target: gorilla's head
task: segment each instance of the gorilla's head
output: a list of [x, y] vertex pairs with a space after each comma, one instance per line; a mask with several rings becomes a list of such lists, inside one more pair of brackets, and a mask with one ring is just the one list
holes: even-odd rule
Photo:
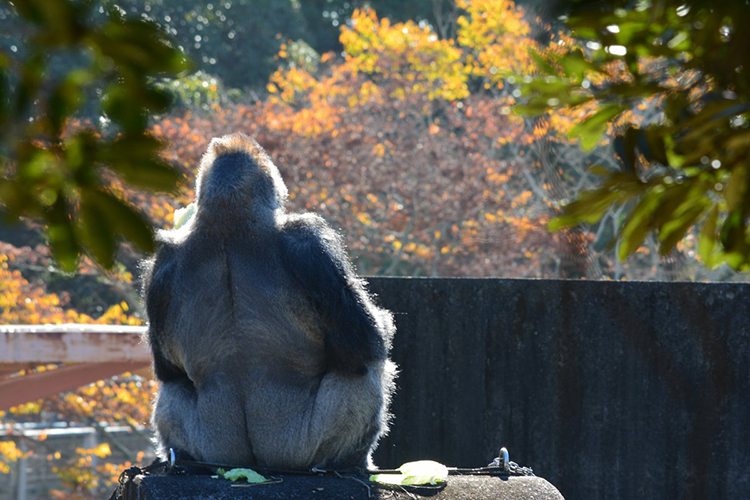
[[241, 133], [237, 133], [212, 140], [202, 159], [196, 185], [196, 200], [200, 211], [226, 216], [235, 214], [252, 212], [257, 216], [267, 213], [272, 214], [277, 210], [282, 209], [287, 199], [287, 190], [277, 168], [262, 148], [252, 139]]

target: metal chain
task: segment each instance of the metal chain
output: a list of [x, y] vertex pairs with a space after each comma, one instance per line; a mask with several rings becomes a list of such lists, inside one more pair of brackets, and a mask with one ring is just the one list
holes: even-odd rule
[[504, 447], [502, 447], [499, 455], [486, 467], [491, 468], [497, 468], [508, 473], [508, 474], [516, 476], [534, 476], [533, 470], [529, 467], [520, 466], [515, 462], [510, 461], [508, 450]]
[[535, 475], [532, 468], [518, 465], [517, 463], [513, 462], [509, 462], [508, 466], [508, 470], [511, 475], [518, 476], [533, 476]]

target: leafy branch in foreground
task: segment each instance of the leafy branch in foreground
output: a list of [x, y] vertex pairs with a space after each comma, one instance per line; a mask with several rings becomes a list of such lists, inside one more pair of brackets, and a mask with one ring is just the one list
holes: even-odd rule
[[[70, 0], [24, 0], [9, 3], [18, 16], [12, 20], [27, 40], [23, 45], [0, 54], [0, 200], [9, 221], [24, 216], [42, 220], [46, 225], [51, 250], [64, 270], [73, 271], [83, 251], [106, 268], [112, 268], [118, 237], [127, 240], [143, 251], [153, 251], [154, 242], [151, 227], [142, 215], [110, 188], [113, 174], [134, 187], [165, 191], [172, 190], [180, 178], [180, 174], [158, 157], [163, 144], [147, 132], [149, 114], [164, 112], [170, 104], [170, 93], [156, 86], [155, 78], [175, 75], [187, 69], [188, 64], [182, 52], [171, 45], [156, 26], [139, 19], [125, 19], [115, 6], [104, 23], [89, 23], [94, 2], [74, 2]], [[90, 106], [92, 101], [101, 104], [96, 114], [105, 123], [110, 122], [110, 133], [101, 134], [101, 124], [69, 128], [69, 121], [85, 106]], [[61, 60], [69, 65], [63, 72], [59, 68]]]
[[[707, 7], [705, 3], [670, 0], [639, 1], [633, 9], [626, 1], [603, 4], [586, 0], [575, 3], [566, 24], [583, 48], [535, 56], [543, 76], [525, 80], [522, 90], [527, 102], [516, 107], [518, 113], [537, 115], [555, 108], [570, 107], [574, 111], [595, 108], [568, 133], [587, 150], [599, 144], [605, 131], [612, 131], [614, 148], [621, 163], [620, 171], [595, 169], [604, 178], [599, 188], [581, 193], [577, 199], [563, 207], [561, 215], [551, 220], [548, 229], [557, 230], [583, 223], [596, 223], [611, 207], [625, 205], [627, 214], [618, 236], [618, 255], [623, 260], [637, 250], [652, 229], [658, 234], [661, 254], [668, 254], [695, 224], [702, 224], [699, 241], [700, 257], [709, 268], [725, 263], [738, 270], [750, 270], [750, 236], [747, 231], [750, 212], [750, 82], [745, 71], [750, 67], [750, 32], [737, 22], [750, 16], [750, 5], [744, 2], [719, 2]], [[650, 108], [659, 110], [659, 119], [647, 123], [640, 111]]]

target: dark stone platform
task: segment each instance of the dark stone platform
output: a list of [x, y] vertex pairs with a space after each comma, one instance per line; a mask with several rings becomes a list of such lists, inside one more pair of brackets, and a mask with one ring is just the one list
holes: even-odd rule
[[431, 487], [402, 489], [379, 486], [369, 482], [366, 475], [318, 476], [273, 476], [281, 478], [282, 482], [252, 485], [239, 481], [235, 483], [224, 479], [213, 479], [209, 476], [175, 476], [152, 475], [136, 477], [128, 486], [122, 500], [214, 500], [259, 499], [270, 500], [287, 499], [342, 500], [377, 499], [390, 500], [428, 498], [436, 500], [565, 500], [554, 486], [542, 478], [525, 476], [498, 477], [484, 476], [450, 476], [445, 487], [438, 489]]

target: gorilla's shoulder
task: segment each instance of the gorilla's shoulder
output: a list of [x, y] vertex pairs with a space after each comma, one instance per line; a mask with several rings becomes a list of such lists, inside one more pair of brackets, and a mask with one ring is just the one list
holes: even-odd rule
[[313, 213], [295, 213], [285, 215], [280, 228], [283, 235], [292, 235], [300, 237], [309, 236], [318, 236], [327, 231], [332, 231], [324, 219], [318, 215]]
[[325, 252], [337, 257], [343, 250], [342, 238], [336, 231], [332, 229], [322, 217], [312, 213], [287, 214], [280, 227], [282, 243], [285, 250], [292, 253], [312, 251]]
[[177, 246], [172, 235], [170, 235], [171, 231], [159, 230], [156, 234], [156, 240], [157, 248], [155, 253], [147, 258], [140, 261], [138, 265], [141, 277], [142, 289], [142, 294], [148, 294], [150, 288], [153, 280], [156, 273], [165, 274], [172, 274], [174, 266], [172, 262], [176, 253]]

